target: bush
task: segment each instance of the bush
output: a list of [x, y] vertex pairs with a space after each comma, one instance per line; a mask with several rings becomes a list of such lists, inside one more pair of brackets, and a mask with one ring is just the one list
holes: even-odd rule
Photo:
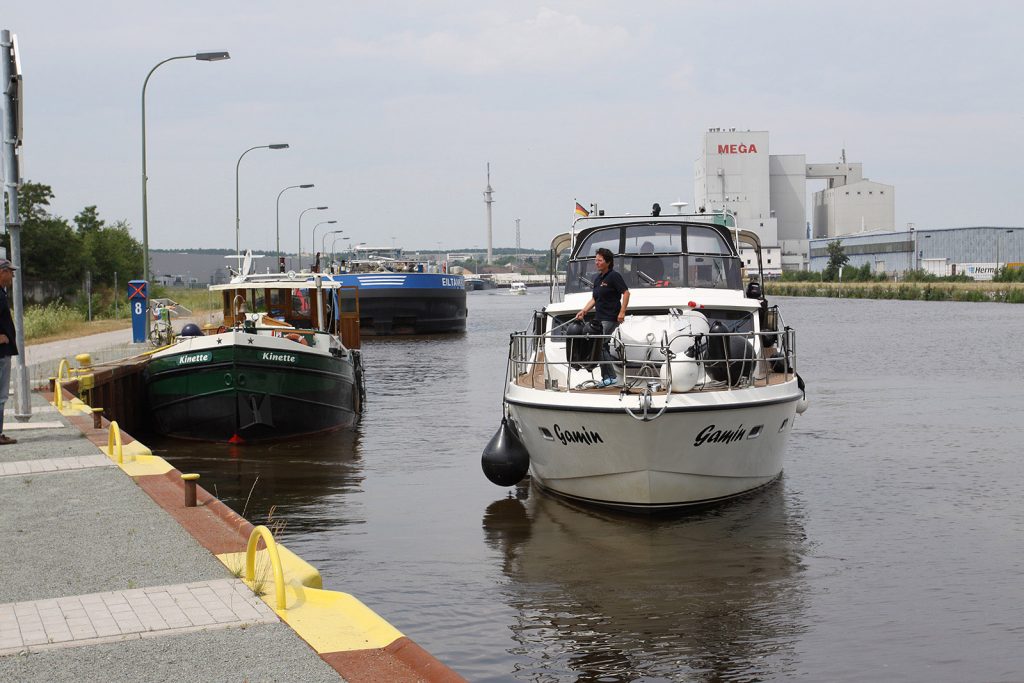
[[72, 324], [81, 322], [85, 320], [85, 316], [62, 302], [58, 301], [42, 306], [30, 306], [25, 309], [24, 318], [24, 335], [26, 340], [44, 337], [60, 333]]
[[1024, 282], [1024, 268], [1020, 267], [1010, 267], [1004, 266], [999, 269], [993, 277], [993, 281], [998, 282]]

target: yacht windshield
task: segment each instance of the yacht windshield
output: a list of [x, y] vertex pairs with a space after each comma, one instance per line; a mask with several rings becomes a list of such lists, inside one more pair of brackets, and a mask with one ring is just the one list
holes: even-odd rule
[[597, 275], [593, 259], [599, 247], [609, 248], [615, 255], [614, 268], [620, 272], [630, 288], [689, 287], [725, 289], [741, 289], [740, 260], [723, 234], [713, 227], [664, 223], [617, 226], [596, 230], [586, 236], [567, 267], [566, 293], [589, 292]]

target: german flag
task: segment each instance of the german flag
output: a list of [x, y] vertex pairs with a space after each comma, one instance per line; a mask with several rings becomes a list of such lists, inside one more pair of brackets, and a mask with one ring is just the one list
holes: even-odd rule
[[580, 203], [576, 202], [575, 207], [575, 215], [578, 217], [585, 217], [589, 216], [589, 213]]

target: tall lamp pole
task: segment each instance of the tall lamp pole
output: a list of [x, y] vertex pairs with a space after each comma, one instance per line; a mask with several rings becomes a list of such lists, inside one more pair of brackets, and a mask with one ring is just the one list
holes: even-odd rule
[[[312, 232], [312, 250], [316, 251], [315, 250], [315, 234], [316, 230], [320, 225], [329, 224], [336, 224], [338, 220], [329, 220], [327, 221], [323, 221], [315, 224]], [[321, 252], [322, 254], [323, 250], [322, 248]]]
[[289, 186], [281, 190], [277, 196], [276, 209], [276, 255], [279, 264], [281, 259], [280, 240], [280, 229], [279, 208], [281, 195], [287, 190], [299, 188], [304, 189], [313, 188], [315, 184], [303, 184], [299, 185]]
[[236, 257], [240, 258], [240, 223], [239, 200], [239, 172], [240, 164], [245, 155], [254, 150], [259, 149], [270, 149], [275, 150], [286, 149], [290, 146], [286, 143], [274, 143], [274, 144], [255, 146], [246, 150], [240, 155], [236, 164], [236, 171], [235, 175], [236, 183], [235, 193], [236, 205]]
[[350, 237], [335, 237], [332, 243], [332, 260], [334, 259], [336, 254], [335, 249], [336, 242], [340, 239], [344, 241], [345, 240], [350, 240]]
[[210, 62], [230, 59], [229, 52], [224, 51], [220, 52], [208, 52], [172, 57], [157, 63], [148, 73], [143, 83], [141, 99], [142, 166], [142, 226], [143, 248], [143, 279], [149, 282], [148, 224], [147, 171], [146, 119], [146, 89], [149, 79], [157, 68], [170, 61], [185, 59], [193, 59]]
[[[304, 210], [300, 213], [298, 225], [299, 227], [299, 235], [298, 252], [297, 256], [298, 260], [298, 264], [297, 271], [301, 272], [301, 231], [302, 217], [306, 212], [314, 210], [326, 210], [329, 206], [319, 206], [317, 207], [311, 207]], [[315, 249], [315, 242], [314, 247]]]
[[341, 233], [345, 231], [339, 229], [337, 230], [329, 231], [325, 232], [322, 238], [322, 244], [321, 253], [325, 253], [325, 241], [327, 236], [331, 234]]

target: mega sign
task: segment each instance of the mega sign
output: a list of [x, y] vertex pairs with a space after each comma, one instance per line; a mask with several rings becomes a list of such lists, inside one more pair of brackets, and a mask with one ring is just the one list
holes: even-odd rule
[[755, 144], [746, 145], [748, 144], [739, 143], [741, 144], [718, 144], [718, 154], [738, 154], [757, 153], [758, 150]]

